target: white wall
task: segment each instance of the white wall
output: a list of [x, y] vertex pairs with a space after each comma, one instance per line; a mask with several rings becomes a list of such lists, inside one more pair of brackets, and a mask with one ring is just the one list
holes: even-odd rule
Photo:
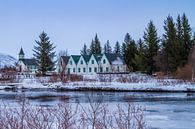
[[[99, 71], [101, 72], [112, 72], [111, 66], [106, 56], [104, 55], [106, 54], [104, 54], [101, 59], [100, 64], [100, 69], [101, 67], [103, 71]], [[105, 59], [105, 64], [104, 62]], [[107, 70], [108, 68], [108, 71]]]
[[24, 62], [20, 60], [19, 62], [18, 60], [18, 64], [21, 69], [21, 72], [26, 72], [24, 73], [29, 72], [31, 72], [29, 73], [35, 74], [38, 69], [36, 68], [28, 68], [28, 66], [27, 66], [23, 63]]
[[[72, 57], [70, 57], [66, 67], [66, 71], [68, 74], [68, 69], [70, 69], [70, 74], [77, 74], [77, 66], [74, 61]], [[75, 69], [75, 72], [72, 70]], [[72, 65], [71, 63], [72, 61]]]
[[[88, 66], [83, 57], [84, 56], [81, 56], [78, 62], [77, 67], [77, 74], [83, 75], [84, 74], [88, 74]], [[83, 63], [84, 64], [81, 63], [82, 61]], [[79, 71], [80, 68], [80, 73]], [[85, 68], [85, 73], [84, 71]]]
[[[98, 63], [95, 58], [93, 54], [90, 58], [88, 65], [88, 74], [95, 74], [97, 71], [98, 73]], [[95, 67], [97, 70], [95, 73]], [[91, 73], [89, 69], [91, 68]], [[94, 61], [94, 64], [91, 62]]]

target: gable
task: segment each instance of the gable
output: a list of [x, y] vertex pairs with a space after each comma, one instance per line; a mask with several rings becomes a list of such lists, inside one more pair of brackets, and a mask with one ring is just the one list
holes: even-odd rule
[[[107, 64], [111, 64], [107, 57], [104, 55], [106, 54], [104, 54], [101, 59], [101, 64]], [[104, 62], [105, 59], [105, 63]]]
[[98, 62], [97, 58], [94, 58], [96, 57], [92, 54], [89, 61], [89, 64], [93, 64], [94, 61], [94, 64], [98, 64]]
[[75, 63], [76, 64], [78, 64], [78, 62], [81, 56], [79, 55], [73, 55], [71, 56], [73, 60]]
[[71, 55], [68, 61], [67, 65], [68, 65], [72, 66], [70, 65], [76, 65]]
[[85, 60], [86, 64], [88, 64], [90, 59], [92, 55], [91, 54], [89, 55], [82, 55], [83, 59]]
[[99, 62], [100, 62], [103, 55], [101, 54], [93, 54], [93, 55], [98, 63]]
[[78, 65], [86, 65], [87, 63], [83, 57], [84, 56], [81, 56], [78, 62]]
[[69, 60], [70, 56], [61, 56], [61, 58], [64, 64], [67, 64]]

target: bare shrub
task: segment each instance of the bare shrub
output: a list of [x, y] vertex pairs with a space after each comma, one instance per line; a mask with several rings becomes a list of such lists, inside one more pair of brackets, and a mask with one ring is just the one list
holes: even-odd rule
[[69, 81], [73, 82], [78, 81], [82, 81], [83, 79], [84, 78], [80, 75], [76, 75], [73, 74], [69, 75]]
[[143, 108], [136, 106], [129, 102], [125, 107], [120, 105], [116, 106], [116, 108], [111, 107], [107, 104], [100, 100], [99, 102], [94, 102], [91, 100], [89, 100], [89, 105], [85, 105], [77, 104], [73, 105], [69, 103], [61, 103], [55, 106], [51, 107], [45, 107], [32, 105], [28, 103], [24, 98], [17, 107], [10, 107], [7, 105], [1, 106], [0, 113], [0, 128], [3, 129], [146, 129], [146, 124], [144, 119]]
[[116, 108], [118, 108], [114, 115], [114, 116], [116, 123], [116, 128], [121, 129], [144, 129], [146, 126], [144, 119], [143, 110], [141, 107], [137, 107], [130, 103], [129, 103], [125, 106], [127, 107], [122, 108], [119, 104], [118, 107]]
[[108, 109], [107, 104], [103, 103], [102, 100], [102, 98], [99, 102], [93, 103], [89, 96], [89, 108], [83, 107], [81, 104], [80, 106], [82, 110], [81, 109], [82, 114], [81, 118], [82, 117], [81, 121], [82, 127], [96, 129], [106, 129], [110, 128], [111, 122], [109, 118], [108, 120]]
[[176, 78], [186, 80], [191, 80], [192, 78], [192, 64], [190, 63], [188, 64], [187, 64], [183, 67], [179, 67], [176, 72]]
[[56, 109], [55, 113], [55, 117], [57, 121], [57, 128], [60, 129], [74, 129], [76, 125], [76, 118], [77, 120], [76, 116], [78, 109], [78, 104], [74, 110], [73, 109], [71, 105], [72, 104], [64, 103], [60, 103]]

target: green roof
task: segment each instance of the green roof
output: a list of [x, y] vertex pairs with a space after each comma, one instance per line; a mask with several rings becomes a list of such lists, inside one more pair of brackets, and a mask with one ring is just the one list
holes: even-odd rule
[[90, 55], [82, 55], [86, 63], [88, 63], [91, 57], [91, 53]]
[[103, 55], [101, 54], [93, 54], [97, 62], [99, 62], [101, 59]]
[[80, 58], [80, 55], [71, 55], [71, 56], [73, 59], [75, 63], [76, 64], [77, 64]]

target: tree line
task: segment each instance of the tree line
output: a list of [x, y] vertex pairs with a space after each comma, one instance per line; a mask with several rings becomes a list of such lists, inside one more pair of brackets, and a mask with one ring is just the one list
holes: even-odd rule
[[[94, 54], [111, 53], [120, 54], [124, 59], [129, 71], [134, 71], [132, 72], [138, 71], [149, 74], [152, 74], [158, 71], [161, 71], [165, 73], [174, 73], [179, 67], [183, 67], [187, 62], [193, 46], [195, 42], [195, 37], [192, 33], [192, 29], [190, 26], [188, 19], [185, 14], [181, 14], [183, 15], [178, 15], [175, 21], [172, 16], [169, 15], [165, 20], [163, 25], [164, 31], [163, 35], [160, 37], [157, 32], [157, 29], [152, 21], [149, 22], [146, 28], [142, 37], [136, 41], [132, 37], [128, 32], [124, 37], [124, 41], [122, 43], [116, 42], [113, 48], [112, 47], [109, 40], [105, 43], [103, 47], [102, 47], [99, 39], [97, 34], [96, 34], [89, 47], [85, 44], [81, 50], [82, 55], [90, 54]], [[36, 41], [36, 45], [35, 45], [33, 50], [35, 54], [33, 54], [39, 65], [39, 70], [43, 75], [48, 71], [53, 71], [56, 61], [54, 61], [55, 53], [53, 43], [50, 42], [49, 38], [45, 32], [42, 32], [39, 37], [39, 41]]]
[[152, 21], [149, 22], [144, 32], [143, 36], [137, 41], [132, 38], [128, 32], [124, 37], [124, 41], [122, 43], [116, 42], [112, 50], [109, 40], [105, 43], [103, 47], [101, 45], [98, 37], [96, 33], [94, 40], [92, 39], [89, 49], [85, 43], [80, 53], [84, 55], [87, 54], [92, 54], [111, 53], [115, 53], [123, 55], [124, 60], [127, 65], [128, 69], [133, 72], [138, 71], [149, 74], [152, 74], [158, 71], [161, 71], [165, 73], [174, 73], [179, 67], [183, 67], [187, 63], [190, 53], [195, 42], [195, 37], [192, 33], [192, 29], [190, 26], [188, 19], [185, 14], [181, 14], [183, 15], [178, 15], [175, 21], [172, 16], [169, 15], [164, 22], [163, 29], [164, 27], [164, 34], [160, 37], [157, 32], [157, 29]]
[[113, 50], [109, 40], [107, 40], [107, 41], [104, 45], [103, 47], [102, 47], [99, 39], [97, 33], [94, 38], [95, 39], [92, 39], [89, 49], [85, 43], [80, 53], [82, 55], [98, 54], [107, 53], [112, 53], [121, 54], [121, 47], [119, 42], [117, 41], [114, 47], [114, 48]]

